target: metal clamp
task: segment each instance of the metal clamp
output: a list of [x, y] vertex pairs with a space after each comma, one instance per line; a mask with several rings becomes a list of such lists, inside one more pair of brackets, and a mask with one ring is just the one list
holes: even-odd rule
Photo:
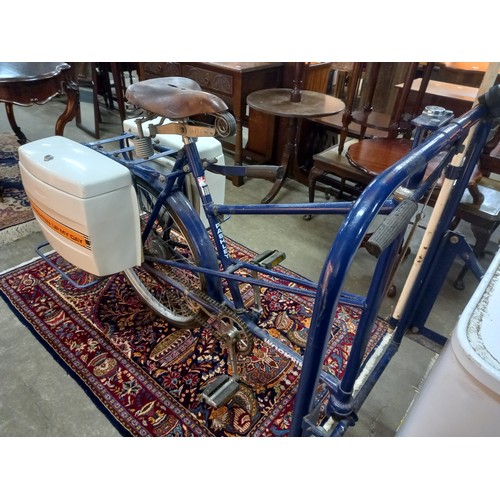
[[174, 134], [186, 137], [211, 137], [215, 136], [215, 127], [207, 126], [197, 126], [175, 122], [157, 126], [153, 124], [149, 125], [150, 135], [153, 137], [158, 134]]

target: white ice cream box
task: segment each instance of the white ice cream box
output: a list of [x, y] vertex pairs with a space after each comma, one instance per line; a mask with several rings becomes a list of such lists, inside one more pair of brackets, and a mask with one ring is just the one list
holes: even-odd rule
[[401, 437], [413, 436], [434, 437], [479, 437], [500, 436], [500, 250], [496, 255], [460, 317], [450, 338], [429, 373], [419, 393], [413, 402], [397, 433]]
[[54, 136], [25, 144], [19, 148], [19, 163], [21, 178], [35, 216], [48, 242], [65, 259], [81, 269], [98, 276], [109, 275], [142, 263], [142, 256], [138, 204], [130, 173], [126, 167], [92, 149], [62, 136]]

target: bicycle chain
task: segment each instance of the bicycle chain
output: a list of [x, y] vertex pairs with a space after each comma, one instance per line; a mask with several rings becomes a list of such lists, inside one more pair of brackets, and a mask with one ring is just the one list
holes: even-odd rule
[[[231, 308], [224, 304], [221, 304], [204, 292], [200, 290], [192, 288], [191, 284], [185, 277], [174, 274], [172, 268], [161, 270], [168, 275], [174, 280], [179, 282], [188, 290], [210, 304], [219, 311], [217, 315], [203, 307], [203, 305], [196, 301], [189, 299], [196, 303], [199, 309], [203, 310], [204, 315], [198, 311], [194, 316], [194, 320], [202, 326], [209, 327], [213, 327], [218, 320], [220, 322], [223, 317], [226, 316], [233, 320], [238, 326], [247, 340], [249, 347], [243, 351], [238, 351], [238, 341], [236, 344], [236, 350], [237, 354], [249, 354], [253, 348], [253, 335], [248, 327]], [[215, 337], [220, 341], [227, 341], [217, 327], [213, 328]]]
[[[205, 314], [197, 313], [193, 318], [202, 326], [213, 327], [214, 335], [216, 339], [222, 342], [226, 342], [226, 339], [220, 333], [215, 323], [221, 320], [222, 316], [227, 316], [234, 320], [240, 327], [243, 334], [247, 340], [247, 348], [243, 351], [238, 351], [238, 341], [236, 344], [236, 354], [247, 355], [253, 351], [254, 339], [253, 335], [248, 327], [231, 308], [218, 302], [204, 292], [199, 290], [193, 290], [190, 283], [187, 283], [185, 277], [171, 276], [176, 280], [186, 287], [190, 291], [215, 307], [219, 312], [215, 314], [204, 309], [202, 305], [196, 302], [197, 306], [203, 310]], [[285, 357], [296, 363], [297, 363], [297, 358], [293, 356], [285, 349], [279, 347], [276, 343], [266, 339], [262, 339], [262, 341], [272, 347]], [[172, 268], [169, 268], [169, 273], [173, 273]], [[207, 321], [207, 316], [210, 318]]]
[[[219, 310], [218, 314], [215, 315], [206, 311], [201, 304], [197, 303], [210, 318], [208, 321], [204, 321], [206, 326], [214, 326], [217, 322], [221, 322], [223, 317], [228, 317], [234, 321], [237, 324], [240, 331], [240, 338], [246, 339], [247, 348], [243, 350], [239, 347], [239, 342], [236, 342], [236, 354], [248, 355], [253, 349], [253, 335], [248, 327], [231, 308], [230, 309], [227, 305], [221, 304], [214, 299], [203, 292], [199, 291], [195, 291], [196, 294]], [[227, 340], [217, 327], [214, 327], [214, 336], [220, 341], [226, 342]]]

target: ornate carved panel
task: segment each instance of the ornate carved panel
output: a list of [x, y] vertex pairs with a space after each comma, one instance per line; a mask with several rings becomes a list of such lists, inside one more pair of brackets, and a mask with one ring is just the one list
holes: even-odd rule
[[228, 95], [232, 95], [233, 87], [233, 80], [232, 76], [218, 73], [191, 66], [185, 65], [183, 69], [183, 76], [197, 81], [204, 89], [226, 94]]

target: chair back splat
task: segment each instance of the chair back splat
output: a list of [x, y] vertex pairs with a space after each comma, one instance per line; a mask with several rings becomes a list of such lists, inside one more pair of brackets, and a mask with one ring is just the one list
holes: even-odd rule
[[[308, 182], [309, 188], [309, 201], [314, 201], [314, 193], [318, 178], [322, 183], [338, 189], [337, 197], [342, 197], [346, 194], [356, 197], [373, 178], [411, 150], [412, 144], [410, 139], [412, 131], [411, 120], [421, 114], [424, 95], [435, 64], [412, 62], [405, 63], [355, 62], [349, 75], [345, 110], [337, 127], [338, 143], [331, 147], [313, 156], [314, 165], [309, 172]], [[335, 132], [335, 125], [332, 128], [331, 117], [314, 119], [317, 125], [324, 121], [326, 127]], [[413, 81], [421, 77], [421, 85], [416, 89]], [[365, 158], [369, 158], [369, 164], [365, 164]], [[414, 99], [409, 100], [411, 92]]]
[[[411, 130], [410, 121], [421, 112], [421, 107], [426, 88], [431, 75], [432, 64], [427, 64], [423, 70], [422, 84], [417, 92], [417, 98], [413, 108], [408, 114], [407, 105], [413, 81], [421, 70], [418, 62], [403, 63], [399, 66], [394, 66], [394, 71], [387, 71], [386, 63], [375, 62], [371, 63], [354, 63], [348, 87], [346, 106], [342, 119], [339, 142], [339, 152], [342, 152], [346, 138], [350, 136], [362, 139], [368, 136], [395, 138], [401, 133], [408, 137]], [[403, 79], [401, 88], [392, 84], [394, 79], [399, 80]]]

